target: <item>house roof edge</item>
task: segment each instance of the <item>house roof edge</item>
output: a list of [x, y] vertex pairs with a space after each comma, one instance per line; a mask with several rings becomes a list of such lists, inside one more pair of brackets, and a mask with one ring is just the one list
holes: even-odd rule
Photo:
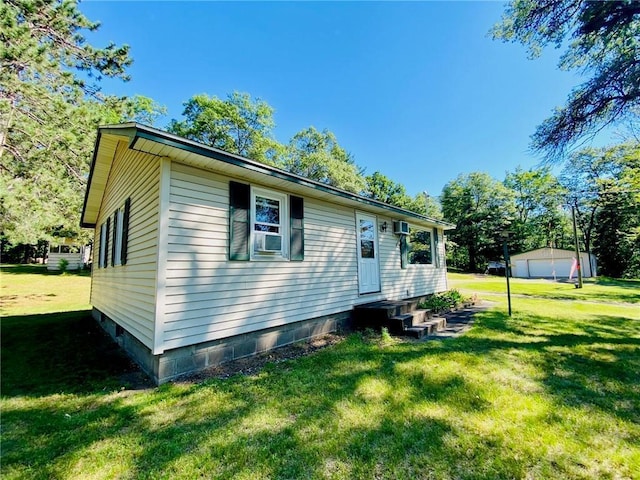
[[87, 187], [81, 220], [81, 226], [95, 227], [95, 225], [84, 221], [85, 210], [101, 136], [105, 134], [112, 134], [129, 137], [129, 148], [136, 148], [137, 140], [141, 138], [153, 141], [171, 147], [189, 151], [218, 161], [235, 165], [291, 182], [354, 201], [358, 203], [383, 209], [404, 217], [408, 217], [437, 226], [445, 230], [455, 229], [455, 224], [423, 215], [392, 205], [310, 179], [253, 160], [193, 141], [177, 135], [142, 124], [134, 122], [126, 123], [105, 125], [99, 127], [95, 145]]

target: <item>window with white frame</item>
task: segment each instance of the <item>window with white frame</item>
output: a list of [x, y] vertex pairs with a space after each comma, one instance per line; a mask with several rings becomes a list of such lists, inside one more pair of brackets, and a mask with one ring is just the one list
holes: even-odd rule
[[107, 226], [106, 222], [101, 225], [100, 230], [100, 245], [98, 264], [99, 268], [103, 268], [106, 267], [107, 257]]
[[123, 206], [119, 208], [101, 224], [99, 234], [99, 239], [97, 255], [98, 268], [105, 268], [109, 266], [116, 266], [125, 265], [127, 260], [129, 224], [129, 219], [131, 204], [131, 199], [127, 197]]
[[271, 191], [253, 187], [251, 197], [251, 258], [256, 259], [265, 258], [288, 258], [288, 246], [289, 242], [288, 231], [288, 204], [286, 195]]
[[123, 230], [124, 232], [124, 206], [115, 212], [114, 217], [115, 222], [114, 223], [115, 227], [114, 236], [114, 265], [118, 266], [122, 264]]

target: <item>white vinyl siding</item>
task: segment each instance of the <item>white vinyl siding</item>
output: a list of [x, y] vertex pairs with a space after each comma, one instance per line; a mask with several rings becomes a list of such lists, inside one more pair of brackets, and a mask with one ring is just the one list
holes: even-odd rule
[[228, 214], [229, 178], [173, 163], [172, 167], [169, 236], [167, 255], [165, 322], [164, 326], [165, 348], [173, 348], [349, 310], [358, 298], [355, 232], [353, 209], [330, 205], [305, 198], [305, 259], [301, 262], [232, 262], [228, 260], [228, 241], [229, 221]]
[[68, 262], [67, 270], [77, 270], [83, 268], [84, 264], [83, 259], [83, 252], [70, 253], [66, 253], [48, 252], [47, 269], [50, 270], [55, 271], [59, 270], [60, 261], [64, 259]]
[[355, 304], [385, 298], [407, 298], [406, 290], [411, 289], [413, 296], [446, 289], [446, 271], [432, 266], [416, 265], [404, 270], [400, 269], [398, 237], [389, 231], [380, 234], [381, 276], [384, 291], [373, 295], [359, 296], [358, 291], [355, 215], [355, 209], [304, 197], [304, 262], [233, 262], [228, 260], [229, 223], [228, 210], [230, 178], [173, 162], [171, 171], [164, 315], [164, 349], [176, 348], [303, 320], [350, 310]]
[[[399, 237], [389, 231], [379, 234], [381, 262], [381, 275], [382, 291], [386, 299], [403, 299], [447, 290], [446, 271], [444, 257], [444, 241], [441, 230], [438, 230], [438, 252], [434, 249], [433, 264], [408, 264], [405, 269], [401, 269]], [[382, 217], [378, 220], [380, 224], [386, 220], [388, 225], [392, 224], [392, 219]], [[436, 268], [436, 260], [435, 255], [439, 255], [441, 268]]]
[[131, 207], [129, 225], [127, 265], [111, 266], [111, 238], [109, 242], [109, 250], [104, 253], [109, 257], [105, 268], [97, 268], [97, 263], [95, 258], [92, 276], [91, 304], [128, 331], [149, 348], [153, 348], [153, 337], [155, 313], [159, 204], [159, 161], [157, 157], [127, 149], [126, 142], [120, 142], [114, 158], [95, 229], [95, 252], [105, 250], [100, 245], [100, 226], [111, 216], [111, 229], [113, 229], [113, 213], [122, 207], [127, 198], [131, 196]]

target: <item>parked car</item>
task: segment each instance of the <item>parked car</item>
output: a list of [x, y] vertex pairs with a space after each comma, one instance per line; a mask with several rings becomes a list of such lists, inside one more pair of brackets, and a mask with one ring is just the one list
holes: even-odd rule
[[504, 262], [496, 261], [490, 261], [487, 265], [484, 273], [493, 275], [504, 276], [506, 270], [506, 266]]

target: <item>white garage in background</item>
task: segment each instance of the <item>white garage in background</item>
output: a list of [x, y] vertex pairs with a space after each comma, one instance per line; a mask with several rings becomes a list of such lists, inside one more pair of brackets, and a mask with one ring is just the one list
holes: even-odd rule
[[[512, 273], [513, 277], [526, 278], [560, 278], [577, 278], [577, 273], [574, 266], [575, 252], [571, 250], [557, 249], [547, 247], [511, 256]], [[595, 277], [597, 269], [595, 255], [581, 252], [581, 265], [583, 277]]]

